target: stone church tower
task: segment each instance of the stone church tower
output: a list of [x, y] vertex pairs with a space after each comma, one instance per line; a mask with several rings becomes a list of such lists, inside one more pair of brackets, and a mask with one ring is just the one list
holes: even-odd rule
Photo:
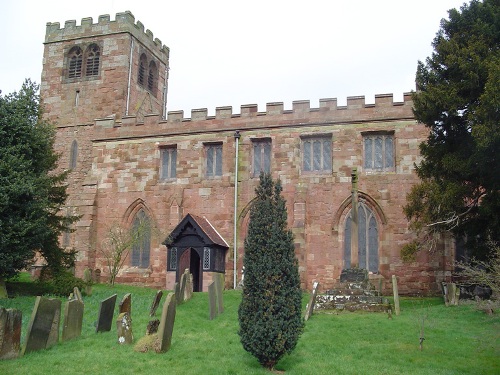
[[97, 185], [92, 176], [92, 150], [95, 139], [95, 119], [101, 119], [101, 123], [120, 121], [125, 118], [134, 118], [138, 121], [143, 121], [144, 115], [154, 113], [165, 117], [168, 81], [169, 49], [138, 21], [136, 23], [132, 12], [117, 13], [114, 21], [110, 21], [109, 15], [100, 15], [97, 24], [90, 18], [83, 18], [78, 27], [75, 20], [66, 21], [62, 29], [59, 23], [47, 23], [46, 30], [41, 87], [41, 94], [46, 118], [57, 127], [55, 150], [61, 153], [60, 168], [70, 170], [68, 181], [68, 213], [82, 215], [74, 233], [67, 233], [62, 240], [64, 246], [78, 249], [77, 275], [81, 275], [86, 266], [95, 269], [97, 208], [96, 203]]

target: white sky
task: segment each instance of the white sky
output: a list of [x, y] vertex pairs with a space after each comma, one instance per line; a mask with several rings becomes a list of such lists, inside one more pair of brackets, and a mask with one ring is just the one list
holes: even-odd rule
[[367, 103], [373, 103], [375, 94], [394, 93], [395, 100], [402, 101], [402, 94], [415, 89], [414, 78], [418, 60], [423, 60], [432, 53], [431, 43], [439, 27], [440, 20], [448, 16], [447, 9], [460, 7], [465, 0], [247, 0], [163, 0], [159, 1], [91, 0], [74, 2], [55, 0], [1, 0], [0, 5], [2, 45], [0, 61], [0, 90], [5, 94], [19, 90], [26, 77], [40, 83], [46, 22], [60, 22], [62, 28], [66, 20], [76, 20], [79, 26], [82, 18], [89, 17], [96, 23], [100, 14], [109, 14], [113, 21], [116, 13], [128, 10], [170, 49], [170, 74], [167, 110], [184, 110], [184, 116], [189, 118], [191, 109], [207, 108], [210, 115], [215, 113], [215, 106], [233, 106], [233, 113], [240, 113], [240, 105], [257, 103], [260, 111], [264, 111], [266, 102], [284, 102], [285, 109], [291, 109], [293, 100], [310, 100], [312, 107], [319, 107], [319, 98], [338, 98], [339, 105], [345, 104], [347, 96], [365, 96]]

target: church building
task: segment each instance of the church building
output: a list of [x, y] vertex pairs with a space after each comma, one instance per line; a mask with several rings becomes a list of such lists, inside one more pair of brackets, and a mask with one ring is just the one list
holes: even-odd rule
[[[421, 253], [413, 263], [403, 263], [400, 249], [415, 238], [402, 211], [410, 188], [419, 181], [414, 168], [420, 161], [419, 144], [426, 139], [428, 130], [413, 118], [411, 93], [404, 94], [403, 102], [395, 102], [390, 94], [376, 95], [374, 104], [366, 104], [363, 96], [347, 98], [347, 105], [339, 106], [336, 99], [320, 99], [318, 108], [311, 107], [309, 101], [294, 101], [290, 110], [280, 102], [268, 103], [263, 110], [252, 104], [240, 106], [239, 112], [230, 107], [217, 107], [211, 117], [206, 108], [194, 109], [189, 113], [167, 110], [169, 49], [127, 11], [116, 15], [114, 21], [107, 15], [100, 16], [96, 22], [91, 18], [84, 18], [79, 25], [74, 21], [46, 24], [41, 92], [46, 118], [57, 127], [55, 150], [61, 154], [60, 170], [69, 170], [67, 213], [81, 216], [71, 232], [60, 237], [63, 247], [78, 250], [75, 274], [80, 277], [87, 268], [100, 273], [102, 282], [110, 275], [104, 251], [109, 248], [109, 235], [114, 228], [128, 229], [146, 222], [151, 224], [142, 239], [132, 247], [115, 281], [171, 289], [186, 267], [193, 273], [194, 291], [205, 291], [216, 273], [225, 273], [226, 288], [234, 288], [241, 280], [249, 211], [261, 171], [270, 172], [274, 179], [280, 179], [287, 204], [288, 224], [294, 235], [302, 288], [310, 289], [314, 281], [319, 281], [323, 291], [333, 288], [344, 268], [357, 267], [367, 269], [371, 278], [388, 291], [391, 286], [391, 275], [397, 275], [400, 293], [427, 293], [438, 290], [440, 282], [449, 278], [454, 245], [450, 239], [443, 240], [443, 251], [438, 254]], [[357, 231], [353, 230], [352, 207], [354, 185], [356, 190]]]

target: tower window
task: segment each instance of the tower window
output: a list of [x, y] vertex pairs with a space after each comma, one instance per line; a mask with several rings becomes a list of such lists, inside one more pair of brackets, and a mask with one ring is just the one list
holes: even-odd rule
[[395, 166], [394, 147], [394, 134], [392, 133], [387, 134], [373, 133], [367, 133], [363, 135], [364, 149], [364, 167], [366, 170], [379, 171], [393, 171]]
[[86, 54], [86, 70], [85, 75], [88, 76], [98, 76], [99, 74], [100, 49], [98, 45], [94, 44], [91, 44], [88, 48]]
[[142, 54], [140, 58], [139, 64], [138, 77], [138, 83], [140, 86], [144, 86], [145, 85], [146, 73], [147, 59], [145, 54]]
[[206, 177], [211, 178], [218, 176], [222, 176], [222, 143], [215, 144], [205, 144], [206, 162]]
[[156, 65], [152, 60], [149, 65], [148, 80], [148, 84], [147, 86], [149, 91], [151, 91], [155, 96], [157, 78], [158, 74], [157, 70]]
[[314, 137], [307, 137], [303, 139], [302, 146], [302, 162], [304, 172], [331, 172], [332, 168], [331, 135], [326, 136]]
[[257, 139], [252, 141], [253, 149], [253, 161], [252, 165], [253, 169], [253, 176], [258, 177], [261, 172], [268, 173], [270, 172], [271, 156], [271, 139]]
[[71, 49], [68, 55], [68, 63], [69, 61], [68, 70], [68, 78], [80, 78], [82, 75], [82, 58], [83, 60], [82, 50], [80, 47], [76, 46]]

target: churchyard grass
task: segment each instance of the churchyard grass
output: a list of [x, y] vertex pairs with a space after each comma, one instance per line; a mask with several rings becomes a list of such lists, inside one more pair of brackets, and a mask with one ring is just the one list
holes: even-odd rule
[[[401, 316], [393, 315], [392, 320], [384, 313], [341, 313], [335, 314], [315, 313], [306, 323], [304, 331], [294, 352], [281, 360], [276, 368], [288, 374], [433, 374], [500, 374], [500, 314], [489, 316], [475, 309], [473, 304], [445, 307], [442, 298], [401, 298]], [[133, 350], [134, 345], [118, 345], [115, 321], [110, 332], [94, 333], [100, 301], [116, 293], [118, 304], [126, 293], [132, 294], [132, 326], [135, 342], [144, 335], [149, 319], [149, 311], [156, 289], [119, 285], [111, 286], [94, 284], [92, 296], [84, 296], [85, 308], [81, 337], [67, 342], [62, 342], [48, 350], [33, 352], [17, 359], [0, 361], [0, 375], [73, 374], [268, 374], [251, 355], [244, 351], [239, 341], [237, 312], [242, 292], [229, 290], [224, 292], [224, 313], [209, 321], [208, 293], [194, 293], [192, 299], [178, 306], [170, 351], [160, 354], [152, 352], [138, 353]], [[34, 296], [21, 295], [15, 298], [0, 299], [0, 307], [21, 309], [23, 313], [22, 344], [24, 344], [27, 327], [35, 300]], [[424, 334], [423, 351], [419, 347], [422, 319], [424, 319]], [[159, 319], [166, 293], [154, 318]], [[303, 294], [304, 311], [309, 295]], [[115, 320], [118, 309], [116, 305]]]

